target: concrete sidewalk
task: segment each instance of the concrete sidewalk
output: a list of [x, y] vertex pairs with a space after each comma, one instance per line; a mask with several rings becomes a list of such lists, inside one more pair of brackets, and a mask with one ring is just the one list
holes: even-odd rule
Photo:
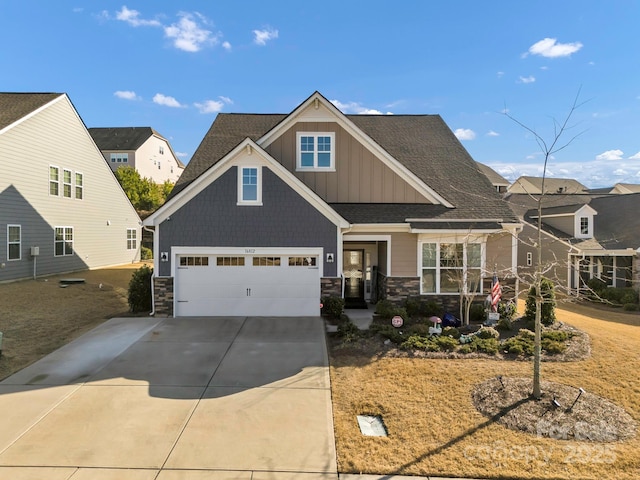
[[0, 411], [5, 412], [0, 422], [0, 478], [16, 479], [183, 480], [298, 478], [311, 480], [338, 479], [324, 324], [321, 318], [235, 318], [129, 319], [112, 320], [0, 383]]

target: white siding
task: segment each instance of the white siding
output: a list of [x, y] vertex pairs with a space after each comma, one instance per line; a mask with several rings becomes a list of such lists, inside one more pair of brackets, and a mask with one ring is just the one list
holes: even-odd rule
[[[0, 280], [25, 277], [24, 272], [32, 269], [33, 260], [25, 252], [31, 246], [40, 246], [40, 254], [37, 263], [39, 274], [62, 272], [79, 267], [90, 268], [133, 262], [139, 259], [139, 241], [136, 250], [127, 250], [127, 229], [135, 228], [140, 239], [140, 220], [72, 105], [65, 95], [57, 99], [36, 115], [17, 124], [0, 135], [0, 164], [4, 173], [0, 178], [0, 239], [6, 231], [6, 224], [21, 224], [23, 236], [23, 260], [19, 266], [13, 261], [0, 270]], [[64, 168], [78, 173], [83, 175], [83, 200], [75, 199], [75, 182], [71, 199], [62, 197], [62, 183], [59, 197], [49, 195], [49, 165], [59, 166], [61, 177]], [[73, 226], [75, 258], [53, 257], [53, 229], [57, 226]], [[0, 263], [6, 262], [6, 245], [0, 247]]]

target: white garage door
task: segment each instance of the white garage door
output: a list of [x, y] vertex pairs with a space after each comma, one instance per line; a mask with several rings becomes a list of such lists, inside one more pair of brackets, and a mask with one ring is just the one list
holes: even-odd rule
[[319, 255], [298, 255], [294, 253], [283, 255], [232, 255], [226, 254], [190, 255], [178, 255], [176, 259], [175, 290], [175, 316], [317, 316], [320, 312], [320, 284]]

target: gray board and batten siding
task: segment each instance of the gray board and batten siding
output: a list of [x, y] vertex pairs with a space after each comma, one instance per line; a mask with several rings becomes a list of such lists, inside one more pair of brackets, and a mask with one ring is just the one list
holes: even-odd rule
[[[326, 253], [338, 254], [337, 249], [338, 228], [268, 168], [262, 166], [262, 206], [237, 205], [237, 167], [232, 167], [159, 226], [159, 252], [170, 252], [172, 246], [215, 247], [320, 247], [325, 250], [324, 277], [337, 277], [336, 262], [326, 263]], [[160, 262], [160, 276], [171, 276], [171, 256], [168, 262]]]

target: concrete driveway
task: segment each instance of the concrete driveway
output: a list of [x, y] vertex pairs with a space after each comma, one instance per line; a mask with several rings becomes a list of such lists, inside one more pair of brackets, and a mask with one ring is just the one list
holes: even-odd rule
[[327, 353], [322, 318], [232, 318], [179, 318], [173, 319], [131, 318], [113, 319], [0, 383], [0, 478], [64, 480], [131, 480], [304, 479], [338, 479], [333, 428]]

